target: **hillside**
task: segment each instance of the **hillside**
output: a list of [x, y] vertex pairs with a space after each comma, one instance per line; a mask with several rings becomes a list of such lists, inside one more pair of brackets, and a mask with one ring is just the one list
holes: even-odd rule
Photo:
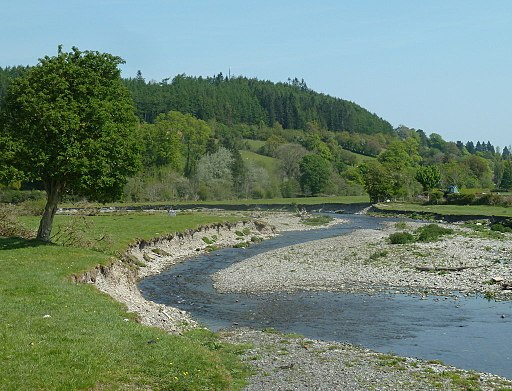
[[321, 127], [331, 131], [344, 131], [369, 134], [381, 133], [393, 134], [393, 128], [388, 122], [358, 105], [352, 102], [318, 93], [308, 88], [304, 81], [290, 80], [286, 83], [277, 83], [242, 77], [227, 78], [221, 74], [208, 78], [179, 75], [170, 80], [159, 82], [147, 82], [140, 73], [137, 77], [124, 80], [132, 93], [139, 117], [146, 122], [153, 122], [158, 114], [173, 110], [191, 114], [202, 120], [215, 120], [229, 125], [238, 124], [258, 125], [262, 123], [271, 127], [277, 122], [285, 129], [304, 129], [308, 122], [317, 122]]

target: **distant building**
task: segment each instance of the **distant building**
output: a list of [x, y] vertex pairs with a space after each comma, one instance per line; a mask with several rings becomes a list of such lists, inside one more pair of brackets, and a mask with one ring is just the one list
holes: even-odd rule
[[455, 185], [451, 185], [453, 186], [449, 186], [447, 190], [447, 194], [458, 194], [459, 192], [458, 187]]

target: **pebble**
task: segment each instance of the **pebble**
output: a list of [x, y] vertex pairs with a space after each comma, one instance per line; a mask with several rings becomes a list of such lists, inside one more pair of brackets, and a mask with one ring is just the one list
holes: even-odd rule
[[[242, 359], [254, 369], [255, 373], [250, 379], [245, 391], [289, 390], [364, 391], [371, 389], [380, 390], [424, 391], [437, 389], [450, 390], [459, 390], [459, 384], [452, 384], [448, 376], [443, 380], [436, 374], [446, 371], [452, 371], [458, 374], [458, 379], [474, 379], [476, 372], [465, 371], [441, 364], [436, 364], [410, 358], [400, 358], [394, 361], [393, 356], [377, 353], [370, 350], [346, 344], [291, 337], [275, 332], [270, 333], [242, 328], [222, 332], [221, 337], [225, 342], [247, 344], [251, 347], [243, 354]], [[511, 386], [512, 382], [490, 374], [480, 373], [475, 385], [479, 390], [496, 390], [498, 385], [505, 389]]]

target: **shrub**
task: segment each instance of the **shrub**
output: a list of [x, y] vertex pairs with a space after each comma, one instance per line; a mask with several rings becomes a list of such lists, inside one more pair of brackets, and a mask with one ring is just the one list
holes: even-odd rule
[[153, 248], [155, 249], [150, 250], [154, 253], [161, 256], [170, 256], [170, 254], [164, 250], [159, 248]]
[[372, 261], [378, 260], [379, 258], [383, 258], [387, 256], [388, 254], [388, 252], [384, 250], [380, 250], [380, 251], [375, 252], [370, 255], [369, 259]]
[[438, 240], [441, 236], [453, 233], [453, 229], [441, 227], [436, 224], [430, 224], [425, 226], [424, 226], [417, 229], [418, 237], [418, 241], [425, 242], [429, 242]]
[[61, 245], [68, 246], [87, 248], [98, 251], [108, 251], [112, 248], [113, 240], [109, 234], [105, 233], [101, 233], [91, 236], [91, 232], [94, 232], [94, 221], [85, 217], [86, 216], [77, 215], [76, 216], [72, 216], [63, 224], [58, 226], [56, 232], [51, 236], [52, 241]]
[[442, 191], [438, 190], [433, 190], [430, 194], [430, 203], [436, 205], [442, 203], [444, 200], [444, 194]]
[[301, 191], [299, 182], [295, 179], [291, 179], [284, 181], [281, 185], [280, 189], [283, 197], [288, 198], [290, 198], [295, 197], [299, 195]]
[[263, 199], [265, 195], [264, 190], [259, 187], [255, 188], [251, 191], [251, 198], [256, 199]]
[[33, 232], [25, 228], [18, 220], [18, 208], [12, 205], [6, 204], [0, 204], [0, 236], [7, 237], [15, 237], [30, 238], [34, 236]]
[[235, 248], [244, 248], [249, 247], [250, 244], [251, 243], [243, 241], [245, 242], [240, 242], [233, 245], [232, 247]]
[[416, 240], [413, 234], [412, 234], [408, 232], [397, 232], [390, 235], [389, 238], [391, 244], [401, 244], [414, 243]]
[[449, 194], [446, 196], [446, 200], [448, 204], [457, 205], [469, 205], [473, 204], [476, 198], [475, 194], [465, 194], [457, 193], [455, 194]]
[[31, 216], [41, 216], [44, 212], [46, 201], [45, 199], [36, 199], [32, 200], [27, 200], [19, 204], [19, 213], [20, 215]]
[[213, 239], [211, 239], [205, 236], [205, 237], [202, 238], [203, 242], [208, 245], [211, 245], [215, 243], [215, 240]]
[[46, 195], [44, 191], [36, 190], [22, 190], [4, 189], [0, 189], [0, 203], [12, 203], [16, 204], [31, 200], [44, 200]]
[[504, 225], [500, 223], [496, 223], [491, 225], [491, 230], [494, 231], [505, 233], [509, 233], [512, 232], [512, 228]]
[[304, 225], [313, 226], [318, 226], [327, 224], [333, 220], [333, 218], [329, 216], [323, 215], [318, 215], [320, 216], [311, 217], [302, 219], [301, 221]]
[[504, 201], [503, 197], [501, 195], [493, 193], [489, 193], [483, 195], [475, 200], [475, 204], [482, 205], [492, 205], [490, 206], [502, 205]]
[[400, 221], [395, 223], [395, 227], [398, 229], [402, 229], [403, 230], [407, 229], [407, 223], [404, 221]]

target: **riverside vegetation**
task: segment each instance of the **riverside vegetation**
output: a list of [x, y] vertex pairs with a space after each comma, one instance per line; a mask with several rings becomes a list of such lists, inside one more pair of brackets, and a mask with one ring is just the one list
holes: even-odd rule
[[[511, 153], [508, 147], [501, 149], [486, 141], [448, 142], [438, 134], [401, 126], [393, 129], [389, 123], [354, 103], [315, 92], [302, 80], [295, 78], [279, 83], [219, 74], [212, 77], [177, 76], [160, 82], [147, 81], [139, 71], [136, 77], [125, 79], [116, 78], [114, 85], [124, 84], [123, 101], [130, 93], [139, 124], [135, 126], [133, 114], [126, 112], [124, 119], [129, 130], [126, 142], [138, 141], [140, 165], [132, 157], [132, 144], [123, 147], [130, 157], [119, 177], [105, 178], [105, 169], [98, 184], [127, 181], [122, 196], [126, 200], [137, 202], [292, 197], [308, 195], [368, 195], [372, 201], [391, 199], [406, 199], [420, 195], [435, 203], [445, 202], [439, 189], [448, 187], [508, 190], [512, 185]], [[5, 120], [0, 121], [0, 147], [6, 151], [0, 162], [1, 181], [11, 188], [34, 188], [42, 177], [40, 172], [22, 175], [21, 169], [30, 170], [15, 161], [20, 144], [15, 124], [8, 121], [9, 113], [17, 113], [16, 99], [34, 94], [24, 94], [20, 86], [39, 88], [31, 76], [34, 69], [23, 67], [0, 68], [0, 112]], [[74, 51], [66, 54], [60, 48], [58, 56], [49, 58], [49, 62], [58, 59], [64, 80], [68, 65], [84, 67], [90, 73], [86, 59], [94, 55], [112, 65], [118, 64], [123, 60], [103, 53]], [[83, 194], [87, 186], [74, 186], [72, 191], [60, 194], [68, 199], [98, 198], [98, 191]], [[77, 150], [64, 152], [68, 136], [57, 127], [53, 130], [59, 135], [60, 155], [75, 155]], [[54, 107], [56, 113], [75, 127], [66, 107]], [[72, 114], [78, 116], [90, 109], [87, 99], [75, 102], [83, 109]], [[67, 172], [85, 170], [76, 163], [70, 167], [52, 170]], [[121, 196], [117, 186], [99, 198]], [[71, 88], [54, 93], [76, 97]], [[97, 172], [88, 170], [89, 189]], [[79, 60], [68, 64], [61, 60], [66, 58]], [[101, 137], [94, 141], [97, 147], [102, 146]], [[109, 161], [100, 161], [96, 165], [108, 166]], [[7, 194], [4, 198], [17, 199], [17, 195]], [[89, 127], [89, 121], [84, 116], [82, 124]], [[44, 60], [37, 68], [46, 68]], [[79, 82], [87, 86], [87, 78]]]

